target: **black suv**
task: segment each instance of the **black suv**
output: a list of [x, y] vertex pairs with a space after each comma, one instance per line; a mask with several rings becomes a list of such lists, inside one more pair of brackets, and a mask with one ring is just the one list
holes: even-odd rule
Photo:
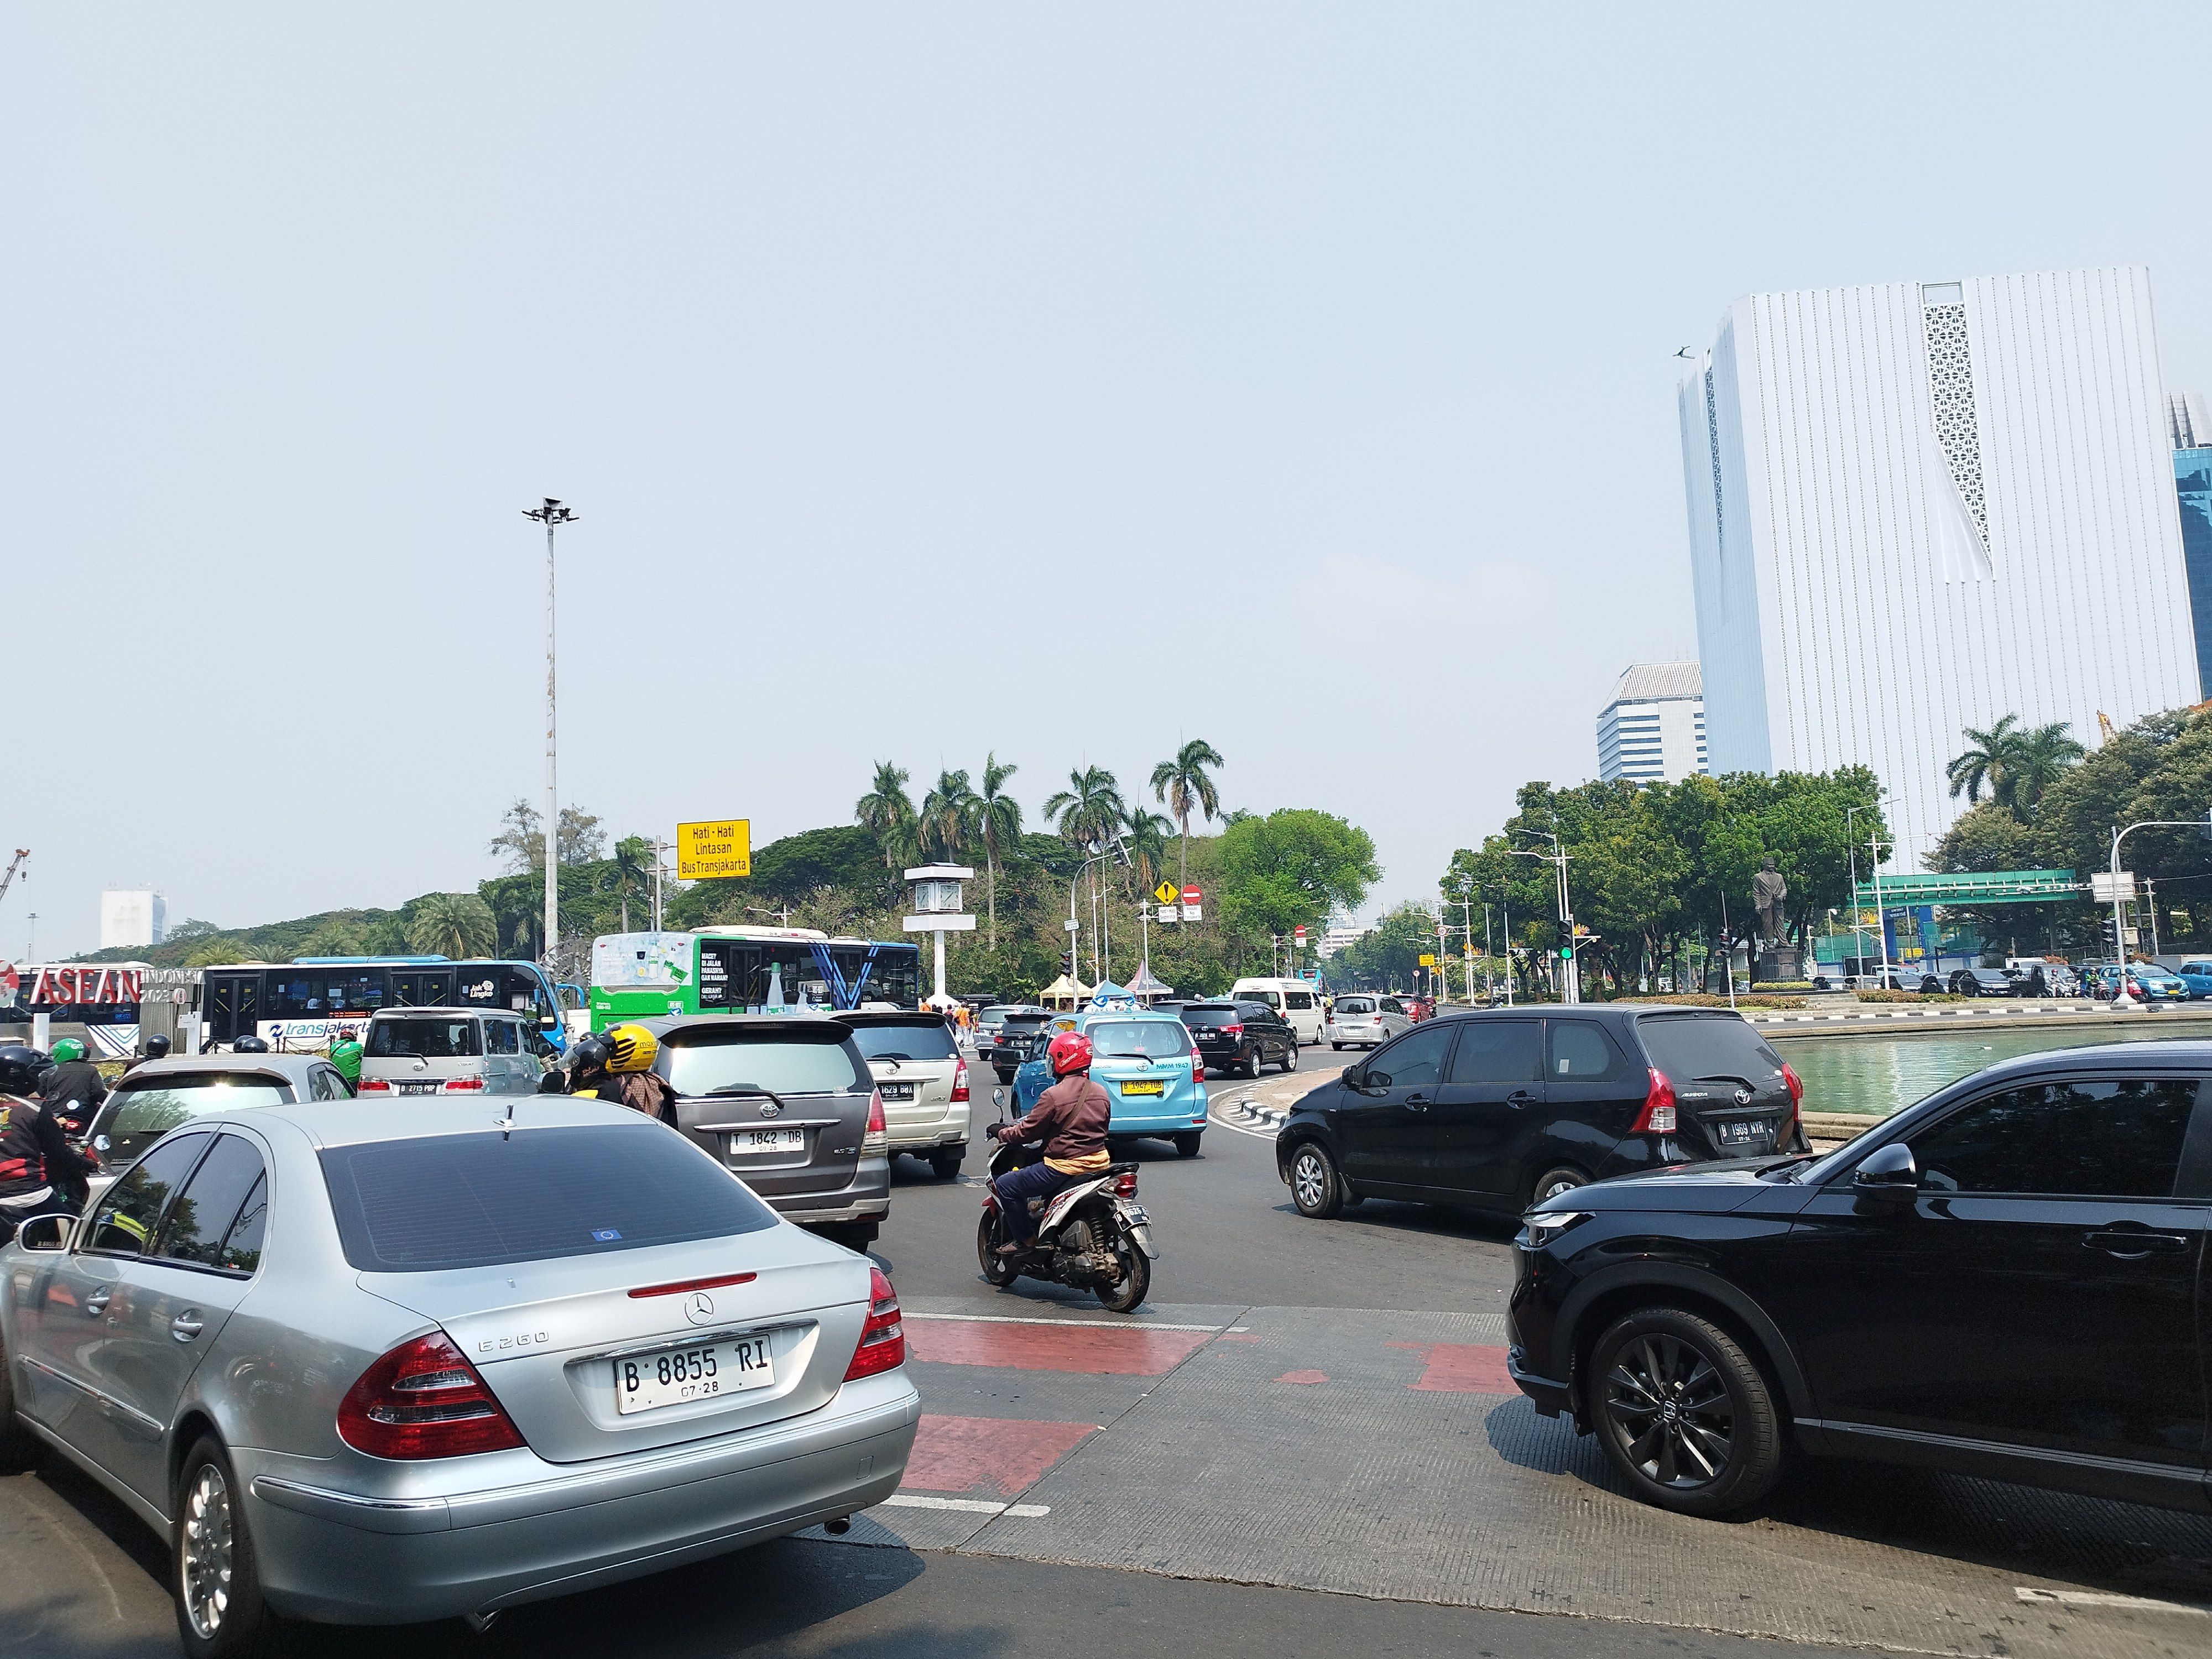
[[1753, 1503], [1775, 1482], [1790, 1452], [1892, 1462], [2200, 1512], [2210, 1507], [2204, 1366], [2212, 1358], [2205, 1250], [2212, 1212], [2212, 1043], [2143, 1042], [2045, 1053], [2002, 1062], [1938, 1091], [1826, 1158], [1707, 1166], [1607, 1183], [1540, 1204], [1517, 1240], [1518, 1276], [1510, 1308], [1508, 1369], [1546, 1415], [1567, 1412], [1646, 1501], [1686, 1513], [1714, 1516]]
[[980, 1034], [977, 1040], [978, 1059], [992, 1066], [1000, 1084], [1012, 1084], [1016, 1069], [1030, 1056], [1030, 1039], [1054, 1017], [1051, 1010], [1024, 1007], [1008, 1009], [1001, 1018], [997, 1034], [988, 1042]]
[[1369, 1195], [1445, 1203], [1517, 1216], [1528, 1205], [1594, 1180], [1688, 1162], [1802, 1150], [1797, 1078], [1747, 1023], [1725, 1010], [1578, 1006], [1570, 1009], [1477, 1011], [1425, 1020], [1303, 1097], [1278, 1137], [1278, 1169], [1302, 1215], [1325, 1218]]
[[1297, 1069], [1300, 1047], [1295, 1029], [1266, 1003], [1223, 1000], [1188, 1003], [1178, 1011], [1206, 1068], [1256, 1079], [1263, 1064], [1274, 1064], [1286, 1073]]

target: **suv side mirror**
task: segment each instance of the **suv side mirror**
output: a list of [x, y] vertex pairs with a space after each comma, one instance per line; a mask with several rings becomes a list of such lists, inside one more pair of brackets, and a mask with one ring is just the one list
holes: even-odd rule
[[76, 1218], [58, 1214], [48, 1214], [33, 1218], [21, 1224], [15, 1242], [25, 1250], [48, 1253], [59, 1252], [66, 1249]]
[[1916, 1160], [1909, 1146], [1900, 1143], [1892, 1143], [1873, 1151], [1856, 1168], [1852, 1177], [1855, 1190], [1908, 1196], [1918, 1192], [1919, 1175]]

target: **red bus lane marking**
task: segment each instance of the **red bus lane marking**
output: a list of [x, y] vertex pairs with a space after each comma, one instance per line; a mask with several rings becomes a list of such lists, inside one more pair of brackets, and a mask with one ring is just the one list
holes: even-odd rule
[[923, 1413], [901, 1489], [963, 1495], [986, 1487], [1004, 1498], [1014, 1498], [1031, 1486], [1053, 1466], [1098, 1429], [1089, 1424], [953, 1416]]
[[1317, 1370], [1293, 1370], [1274, 1379], [1280, 1383], [1304, 1386], [1311, 1386], [1325, 1383], [1329, 1380], [1326, 1373]]
[[1386, 1346], [1421, 1353], [1425, 1370], [1420, 1379], [1407, 1386], [1412, 1390], [1514, 1395], [1520, 1391], [1506, 1369], [1506, 1347], [1467, 1344], [1389, 1342]]
[[1212, 1333], [1070, 1325], [927, 1322], [908, 1322], [905, 1328], [910, 1352], [922, 1362], [1091, 1374], [1163, 1376], [1211, 1340]]

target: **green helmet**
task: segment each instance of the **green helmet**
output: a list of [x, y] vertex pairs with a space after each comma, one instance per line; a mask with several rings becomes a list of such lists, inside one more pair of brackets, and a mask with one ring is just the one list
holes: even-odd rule
[[53, 1043], [51, 1055], [56, 1064], [65, 1064], [82, 1060], [86, 1052], [82, 1042], [76, 1039], [65, 1037]]

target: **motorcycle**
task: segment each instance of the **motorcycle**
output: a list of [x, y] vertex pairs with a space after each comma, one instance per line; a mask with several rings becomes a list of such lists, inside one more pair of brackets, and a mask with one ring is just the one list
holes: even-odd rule
[[[987, 1184], [976, 1241], [983, 1277], [994, 1287], [1004, 1288], [1023, 1275], [1091, 1290], [1108, 1310], [1127, 1313], [1142, 1304], [1149, 1290], [1150, 1261], [1157, 1257], [1147, 1213], [1136, 1201], [1137, 1164], [1121, 1162], [1047, 1200], [1030, 1200], [1032, 1214], [1042, 1212], [1032, 1247], [1018, 1256], [1000, 1256], [996, 1251], [1009, 1237], [994, 1183]], [[999, 1176], [1039, 1162], [1042, 1152], [1034, 1146], [997, 1142], [988, 1164], [993, 1183]], [[992, 1091], [1000, 1128], [1005, 1126], [1006, 1090]]]

